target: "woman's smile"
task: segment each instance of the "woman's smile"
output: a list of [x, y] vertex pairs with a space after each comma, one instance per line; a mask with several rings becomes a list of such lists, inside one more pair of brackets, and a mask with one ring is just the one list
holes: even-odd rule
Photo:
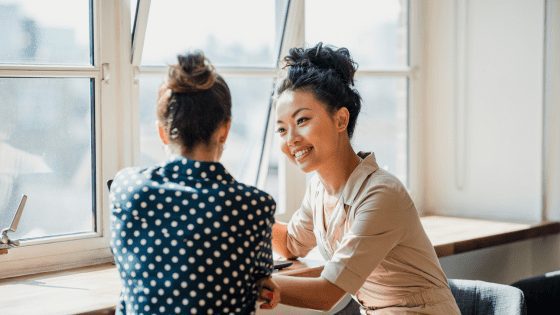
[[293, 155], [293, 156], [297, 162], [301, 162], [302, 161], [310, 154], [313, 149], [313, 147], [306, 147], [308, 148], [297, 149]]

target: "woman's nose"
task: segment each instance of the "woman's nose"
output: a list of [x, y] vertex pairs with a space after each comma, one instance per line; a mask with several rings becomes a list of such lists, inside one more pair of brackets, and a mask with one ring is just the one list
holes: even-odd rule
[[295, 129], [289, 129], [287, 133], [287, 142], [288, 146], [292, 146], [296, 144], [300, 141], [300, 136]]

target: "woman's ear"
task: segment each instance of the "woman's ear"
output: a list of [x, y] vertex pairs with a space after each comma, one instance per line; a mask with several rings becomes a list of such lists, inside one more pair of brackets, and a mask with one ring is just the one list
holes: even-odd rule
[[226, 142], [231, 126], [231, 119], [228, 119], [219, 129], [218, 141], [222, 144]]
[[167, 134], [166, 129], [160, 122], [161, 121], [156, 121], [156, 127], [158, 131], [158, 134], [160, 139], [164, 145], [168, 145], [169, 143], [169, 138]]
[[350, 114], [347, 108], [345, 107], [340, 107], [342, 108], [338, 109], [334, 116], [335, 124], [339, 132], [346, 131], [347, 128], [349, 123]]

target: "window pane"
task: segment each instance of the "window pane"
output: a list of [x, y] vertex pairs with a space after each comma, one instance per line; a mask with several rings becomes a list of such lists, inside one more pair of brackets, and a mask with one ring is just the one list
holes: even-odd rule
[[92, 54], [90, 24], [90, 8], [88, 0], [51, 0], [47, 1], [41, 0], [0, 0], [0, 63], [7, 64], [47, 64], [80, 65], [91, 64]]
[[360, 69], [373, 68], [402, 67], [407, 65], [407, 15], [406, 0], [380, 0], [374, 1], [352, 0], [341, 2], [337, 0], [307, 0], [305, 12], [305, 37], [307, 45], [314, 45], [318, 42], [348, 48], [356, 62], [360, 65]]
[[176, 62], [176, 55], [190, 49], [202, 49], [210, 60], [216, 65], [251, 66], [274, 66], [275, 28], [275, 0], [215, 0], [199, 1], [171, 0], [169, 1], [152, 1], [150, 10], [142, 59], [142, 65], [154, 65], [171, 64]]
[[6, 227], [11, 221], [22, 194], [28, 194], [29, 198], [18, 228], [15, 238], [31, 238], [81, 232], [92, 231], [94, 224], [94, 206], [92, 192], [92, 178], [93, 174], [92, 161], [92, 101], [91, 92], [93, 84], [89, 78], [0, 78], [0, 222], [2, 228]]
[[[230, 88], [233, 100], [232, 111], [232, 126], [228, 138], [222, 161], [230, 173], [238, 180], [250, 184], [254, 184], [262, 143], [268, 104], [272, 85], [272, 78], [228, 77], [224, 77]], [[142, 165], [151, 165], [162, 161], [166, 159], [163, 149], [157, 134], [155, 125], [156, 117], [155, 110], [158, 87], [163, 82], [162, 78], [144, 75], [140, 80], [140, 143], [141, 157], [140, 161]]]
[[369, 78], [359, 77], [357, 81], [357, 88], [363, 98], [362, 109], [358, 119], [356, 128], [352, 142], [354, 147], [358, 151], [374, 152], [379, 166], [396, 175], [406, 186], [407, 182], [407, 78]]

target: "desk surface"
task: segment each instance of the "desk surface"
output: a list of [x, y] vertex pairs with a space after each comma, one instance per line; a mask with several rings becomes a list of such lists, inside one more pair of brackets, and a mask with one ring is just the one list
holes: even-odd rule
[[[111, 263], [59, 272], [0, 280], [0, 314], [62, 314], [92, 312], [98, 314], [110, 311], [117, 302], [120, 289], [120, 280], [115, 268]], [[422, 217], [422, 222], [439, 256], [446, 256], [473, 250], [556, 233], [560, 233], [560, 222], [547, 222], [536, 224], [527, 224], [509, 223], [470, 219], [435, 216]], [[281, 274], [303, 276], [318, 273], [322, 267], [322, 263], [317, 257], [295, 262], [293, 266], [283, 269]]]

